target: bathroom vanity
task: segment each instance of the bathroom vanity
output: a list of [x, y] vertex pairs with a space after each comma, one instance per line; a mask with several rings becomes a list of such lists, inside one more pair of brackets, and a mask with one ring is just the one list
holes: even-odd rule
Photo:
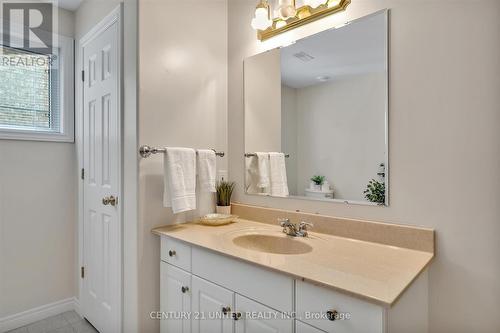
[[[425, 332], [427, 328], [427, 275], [425, 269], [433, 257], [434, 234], [432, 230], [379, 223], [336, 219], [314, 215], [302, 214], [301, 218], [313, 220], [323, 232], [329, 223], [338, 227], [338, 234], [352, 230], [352, 238], [338, 236], [334, 234], [309, 232], [308, 237], [291, 237], [284, 234], [280, 225], [268, 223], [277, 215], [297, 217], [295, 212], [264, 211], [255, 207], [254, 216], [264, 223], [249, 220], [247, 216], [230, 225], [213, 227], [192, 223], [156, 228], [153, 232], [161, 237], [161, 332], [225, 332], [247, 333], [280, 332], [329, 332], [342, 333]], [[233, 209], [246, 216], [253, 208], [242, 205]], [[401, 246], [406, 237], [409, 243], [407, 248]], [[369, 242], [358, 238], [376, 237]], [[381, 243], [373, 241], [382, 236]], [[397, 239], [396, 243], [391, 245], [391, 239]]]

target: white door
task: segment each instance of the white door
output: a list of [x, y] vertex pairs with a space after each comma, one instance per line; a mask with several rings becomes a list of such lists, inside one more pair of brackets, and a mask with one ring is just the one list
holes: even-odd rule
[[285, 317], [279, 312], [247, 298], [236, 294], [236, 311], [233, 315], [237, 316], [235, 322], [235, 333], [288, 333], [293, 332], [293, 319]]
[[120, 200], [121, 165], [120, 160], [120, 117], [119, 100], [120, 96], [119, 35], [119, 22], [115, 21], [86, 41], [82, 48], [82, 58], [84, 71], [83, 94], [83, 163], [84, 169], [83, 190], [84, 194], [83, 207], [83, 262], [84, 276], [82, 282], [82, 313], [100, 333], [115, 333], [121, 331], [121, 253]]
[[191, 333], [191, 274], [167, 263], [161, 262], [160, 273], [160, 311], [168, 317], [163, 317], [160, 323], [160, 333]]
[[234, 308], [234, 293], [231, 291], [195, 276], [192, 276], [192, 310], [193, 314], [192, 329], [192, 333], [232, 333], [234, 325], [231, 315]]

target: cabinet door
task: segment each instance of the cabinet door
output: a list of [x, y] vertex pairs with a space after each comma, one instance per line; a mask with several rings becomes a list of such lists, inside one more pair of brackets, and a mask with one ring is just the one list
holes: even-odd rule
[[231, 314], [234, 308], [234, 293], [226, 289], [200, 278], [192, 276], [192, 308], [193, 312], [192, 329], [192, 333], [232, 333], [234, 326]]
[[161, 272], [160, 283], [160, 310], [163, 316], [160, 325], [161, 329], [161, 333], [191, 333], [191, 274], [169, 264], [162, 262], [160, 268]]
[[326, 333], [322, 330], [320, 330], [316, 328], [296, 320], [296, 329], [295, 333]]
[[242, 296], [235, 294], [235, 300], [236, 310], [233, 314], [233, 316], [237, 316], [235, 323], [235, 333], [288, 333], [293, 332], [293, 319], [286, 317], [281, 313]]

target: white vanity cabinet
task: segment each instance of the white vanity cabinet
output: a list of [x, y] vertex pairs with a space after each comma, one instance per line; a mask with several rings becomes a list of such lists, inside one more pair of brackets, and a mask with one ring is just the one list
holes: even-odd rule
[[[229, 256], [173, 239], [167, 236], [162, 236], [161, 245], [161, 311], [163, 315], [161, 322], [161, 333], [295, 333], [425, 333], [427, 329], [427, 276], [418, 278], [393, 307], [388, 308], [324, 287], [312, 284], [272, 270], [263, 268]], [[339, 315], [333, 321], [331, 313], [335, 313]]]

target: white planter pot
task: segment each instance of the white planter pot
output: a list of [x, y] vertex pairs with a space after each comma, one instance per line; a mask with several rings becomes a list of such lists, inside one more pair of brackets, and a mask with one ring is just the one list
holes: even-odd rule
[[216, 206], [216, 213], [221, 214], [231, 215], [231, 206]]

